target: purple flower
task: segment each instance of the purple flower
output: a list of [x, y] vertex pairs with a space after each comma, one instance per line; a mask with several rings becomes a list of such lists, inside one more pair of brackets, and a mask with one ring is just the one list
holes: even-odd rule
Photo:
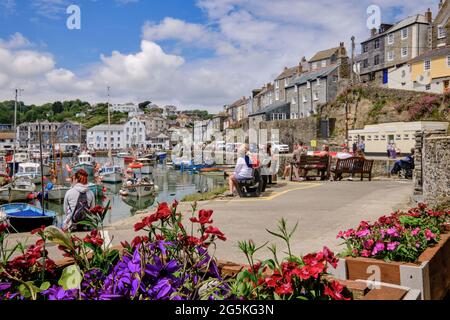
[[64, 290], [63, 287], [57, 286], [55, 285], [53, 286], [47, 290], [41, 292], [41, 294], [45, 296], [49, 300], [55, 300], [59, 301], [64, 300], [77, 300], [78, 296], [78, 290], [76, 289], [68, 290]]
[[12, 285], [11, 283], [0, 283], [0, 291], [4, 291], [10, 288]]
[[391, 228], [387, 230], [387, 234], [392, 237], [399, 237], [398, 230], [394, 227], [392, 228]]
[[385, 250], [385, 246], [383, 242], [377, 242], [375, 246], [372, 251], [372, 255], [374, 256], [378, 254], [378, 252]]
[[390, 242], [392, 243], [388, 243], [387, 246], [387, 250], [389, 251], [393, 251], [401, 244], [398, 242]]
[[371, 234], [369, 233], [371, 233], [369, 229], [363, 229], [365, 230], [358, 231], [356, 234], [357, 237], [362, 238], [367, 236]]

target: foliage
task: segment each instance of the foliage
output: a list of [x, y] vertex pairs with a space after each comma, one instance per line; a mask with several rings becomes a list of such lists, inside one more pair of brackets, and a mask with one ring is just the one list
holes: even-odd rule
[[286, 244], [288, 250], [286, 258], [280, 261], [277, 255], [277, 250], [275, 245], [270, 246], [269, 249], [273, 254], [273, 259], [255, 262], [254, 256], [256, 252], [266, 246], [266, 244], [258, 247], [251, 241], [240, 242], [239, 246], [246, 256], [250, 266], [247, 270], [242, 271], [237, 277], [236, 282], [233, 287], [233, 291], [238, 298], [249, 300], [257, 299], [258, 300], [347, 300], [351, 299], [350, 293], [340, 284], [336, 281], [328, 281], [325, 277], [327, 273], [328, 265], [337, 266], [337, 260], [334, 255], [328, 248], [324, 247], [323, 251], [301, 257], [294, 256], [291, 251], [290, 241], [297, 227], [297, 225], [290, 231], [287, 230], [286, 220], [282, 219], [279, 224], [277, 232], [266, 230], [272, 235], [283, 240]]
[[412, 208], [406, 213], [400, 211], [393, 213], [389, 216], [384, 216], [380, 218], [376, 222], [371, 224], [364, 221], [355, 229], [350, 229], [344, 232], [339, 232], [338, 237], [344, 240], [347, 248], [343, 255], [349, 255], [355, 257], [368, 257], [372, 258], [404, 262], [415, 262], [422, 253], [429, 247], [439, 242], [441, 233], [445, 231], [445, 223], [449, 221], [450, 211], [437, 211], [429, 209], [425, 204], [419, 204], [418, 208]]
[[197, 193], [190, 195], [185, 196], [181, 201], [182, 202], [187, 202], [202, 201], [211, 200], [216, 198], [224, 193], [228, 188], [225, 186], [221, 186], [223, 187], [218, 187], [213, 190], [209, 192], [203, 193]]

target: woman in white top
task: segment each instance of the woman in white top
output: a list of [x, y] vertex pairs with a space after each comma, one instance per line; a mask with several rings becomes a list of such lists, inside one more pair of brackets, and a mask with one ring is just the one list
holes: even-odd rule
[[242, 145], [237, 153], [239, 157], [236, 164], [234, 173], [230, 176], [229, 181], [229, 189], [230, 195], [234, 195], [233, 194], [239, 180], [253, 179], [253, 169], [250, 158], [247, 155], [248, 150], [249, 150], [247, 145]]

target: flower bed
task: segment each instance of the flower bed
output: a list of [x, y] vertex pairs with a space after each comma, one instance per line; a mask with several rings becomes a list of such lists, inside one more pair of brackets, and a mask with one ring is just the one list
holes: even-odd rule
[[450, 215], [449, 211], [436, 211], [428, 209], [426, 205], [420, 203], [417, 208], [411, 209], [407, 212], [398, 212], [380, 218], [375, 223], [361, 222], [358, 228], [339, 233], [338, 238], [342, 238], [347, 246], [346, 251], [342, 254], [345, 258], [334, 272], [337, 277], [350, 280], [363, 279], [374, 279], [378, 281], [400, 285], [420, 290], [423, 299], [443, 299], [450, 288], [450, 234], [448, 234], [448, 223]]
[[[295, 257], [290, 251], [287, 258], [279, 260], [274, 246], [270, 247], [274, 255], [273, 259], [255, 262], [253, 255], [258, 250], [252, 242], [243, 242], [239, 245], [251, 263], [249, 268], [232, 277], [220, 272], [213, 254], [217, 241], [226, 241], [225, 235], [217, 228], [213, 226], [212, 211], [203, 209], [197, 212], [194, 204], [189, 228], [183, 224], [183, 217], [177, 210], [176, 200], [171, 206], [166, 203], [160, 204], [156, 212], [135, 225], [135, 232], [146, 232], [145, 236], [137, 236], [129, 243], [124, 241], [120, 248], [113, 248], [103, 239], [103, 217], [107, 210], [94, 210], [85, 224], [94, 229], [83, 238], [53, 227], [41, 228], [31, 232], [40, 237], [35, 245], [25, 248], [20, 244], [11, 250], [7, 250], [5, 243], [8, 233], [8, 224], [0, 223], [0, 300], [157, 300], [242, 299], [246, 300], [261, 299], [289, 299], [322, 300], [351, 299], [344, 286], [326, 277], [328, 266], [336, 266], [337, 260], [328, 249], [302, 257]], [[47, 247], [50, 242], [56, 244], [66, 260], [56, 263], [48, 257]], [[289, 241], [294, 231], [288, 232], [283, 219], [278, 232], [270, 233], [285, 240], [289, 248]]]

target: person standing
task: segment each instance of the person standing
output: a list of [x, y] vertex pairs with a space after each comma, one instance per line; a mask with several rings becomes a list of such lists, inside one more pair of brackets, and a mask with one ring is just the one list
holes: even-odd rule
[[263, 193], [266, 189], [267, 185], [272, 183], [272, 172], [271, 168], [272, 164], [272, 157], [271, 144], [269, 143], [264, 149], [264, 145], [261, 150], [261, 173], [263, 181], [263, 186], [262, 191]]
[[239, 181], [242, 180], [253, 179], [253, 166], [251, 162], [250, 158], [247, 154], [249, 150], [246, 144], [239, 147], [238, 154], [239, 158], [237, 160], [234, 172], [229, 178], [229, 191], [227, 196], [234, 196], [234, 192], [237, 187]]
[[362, 139], [359, 145], [359, 148], [364, 154], [365, 150], [365, 141], [363, 140]]
[[81, 169], [76, 172], [74, 177], [75, 181], [75, 185], [69, 190], [67, 192], [64, 198], [63, 206], [65, 215], [63, 226], [63, 230], [78, 231], [83, 231], [87, 228], [77, 224], [83, 220], [83, 219], [89, 210], [95, 207], [95, 197], [92, 191], [89, 190], [88, 185], [88, 174], [85, 170]]

